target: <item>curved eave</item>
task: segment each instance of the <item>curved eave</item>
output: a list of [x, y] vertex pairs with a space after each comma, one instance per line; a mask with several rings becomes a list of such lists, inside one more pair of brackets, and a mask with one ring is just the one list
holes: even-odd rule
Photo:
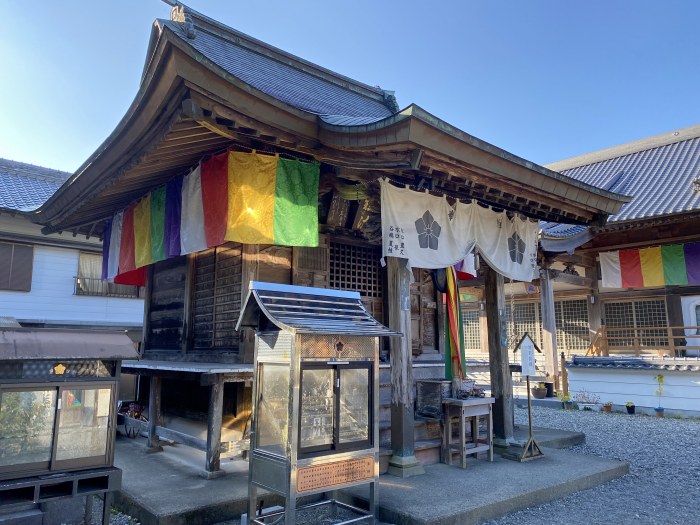
[[618, 212], [624, 204], [630, 201], [630, 197], [613, 193], [578, 181], [517, 156], [460, 130], [415, 105], [411, 105], [402, 111], [388, 118], [369, 124], [354, 126], [342, 126], [319, 122], [321, 130], [319, 137], [323, 144], [348, 149], [367, 147], [389, 147], [400, 142], [408, 142], [427, 151], [432, 151], [468, 165], [488, 171], [495, 175], [532, 188], [537, 191], [548, 191], [571, 203], [605, 215], [612, 215]]
[[[162, 134], [167, 131], [163, 126], [177, 121], [181, 102], [186, 92], [197, 91], [203, 77], [207, 79], [201, 92], [227, 106], [248, 114], [251, 119], [277, 128], [311, 144], [316, 144], [317, 116], [284, 103], [258, 90], [222, 69], [186, 43], [169, 28], [156, 25], [153, 32], [159, 32], [153, 55], [148, 59], [147, 70], [133, 102], [115, 129], [92, 155], [59, 189], [56, 193], [34, 212], [32, 221], [47, 225], [47, 231], [60, 230], [64, 225], [62, 218], [76, 211], [116, 181], [123, 172], [138, 164], [138, 159], [128, 165], [125, 159], [133, 157], [133, 150], [153, 144], [155, 130], [160, 126]], [[266, 121], [264, 116], [273, 112], [277, 118], [275, 122]]]

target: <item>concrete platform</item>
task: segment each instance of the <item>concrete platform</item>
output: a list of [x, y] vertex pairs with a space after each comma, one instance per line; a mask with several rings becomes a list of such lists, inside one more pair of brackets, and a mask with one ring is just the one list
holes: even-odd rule
[[[426, 475], [404, 479], [384, 474], [380, 480], [380, 520], [398, 525], [439, 524], [443, 525], [472, 524], [565, 496], [573, 492], [589, 488], [626, 474], [629, 467], [624, 463], [546, 447], [544, 458], [524, 463], [513, 462], [496, 456], [493, 463], [480, 459], [469, 459], [467, 469], [439, 464], [425, 466]], [[247, 510], [247, 463], [239, 460], [222, 462], [227, 476], [206, 481], [198, 474], [204, 462], [203, 454], [185, 446], [166, 447], [163, 453], [146, 454], [145, 440], [117, 437], [116, 465], [124, 470], [122, 494], [115, 499], [115, 506], [136, 518], [144, 525], [205, 525], [235, 519]], [[582, 435], [563, 431], [551, 431], [538, 434], [543, 444], [549, 435], [554, 445], [582, 439]], [[347, 498], [363, 498], [363, 492], [362, 488], [346, 491]], [[279, 501], [270, 497], [265, 499], [265, 507]]]

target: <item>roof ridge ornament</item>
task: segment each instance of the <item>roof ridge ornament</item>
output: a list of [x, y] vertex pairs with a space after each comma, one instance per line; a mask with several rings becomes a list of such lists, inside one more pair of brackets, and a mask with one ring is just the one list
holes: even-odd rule
[[178, 2], [172, 6], [170, 17], [172, 21], [182, 24], [185, 34], [188, 39], [194, 39], [196, 35], [192, 17], [188, 10], [186, 10], [184, 5]]

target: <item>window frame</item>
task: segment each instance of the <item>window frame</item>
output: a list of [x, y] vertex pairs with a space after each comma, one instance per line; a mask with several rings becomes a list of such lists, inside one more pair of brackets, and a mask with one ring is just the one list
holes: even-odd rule
[[[59, 383], [13, 383], [0, 387], [0, 404], [2, 400], [2, 395], [6, 392], [41, 391], [56, 391], [56, 402], [53, 407], [54, 413], [52, 436], [51, 455], [48, 462], [38, 462], [27, 464], [17, 464], [0, 467], [0, 480], [16, 478], [18, 475], [27, 476], [50, 474], [75, 470], [80, 470], [111, 466], [114, 452], [114, 429], [116, 414], [116, 402], [117, 382], [113, 380], [87, 381], [70, 381]], [[107, 434], [104, 455], [93, 456], [60, 460], [56, 459], [61, 413], [59, 406], [59, 401], [62, 397], [63, 391], [69, 389], [110, 389], [109, 413], [107, 424]]]
[[[0, 240], [0, 245], [7, 245], [11, 247], [10, 264], [7, 275], [7, 286], [3, 285], [4, 276], [0, 274], [0, 291], [31, 292], [33, 279], [34, 251], [34, 245], [29, 244], [12, 242]], [[29, 260], [28, 277], [28, 281], [26, 285], [21, 287], [16, 286], [12, 287], [13, 277], [13, 269], [15, 265], [16, 258], [15, 251], [17, 247], [27, 248], [30, 255]]]

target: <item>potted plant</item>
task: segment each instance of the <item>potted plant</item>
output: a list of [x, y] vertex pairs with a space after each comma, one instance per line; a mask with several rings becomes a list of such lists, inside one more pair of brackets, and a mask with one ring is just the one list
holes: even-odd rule
[[633, 402], [629, 401], [624, 405], [626, 405], [627, 413], [631, 415], [634, 415], [635, 413], [635, 405]]
[[576, 403], [579, 409], [587, 411], [599, 410], [600, 402], [600, 397], [592, 393], [583, 390], [576, 393], [573, 399]]
[[560, 400], [562, 404], [562, 408], [565, 410], [569, 410], [573, 408], [573, 402], [571, 401], [571, 397], [568, 393], [566, 394], [560, 392], [560, 393], [557, 394], [558, 399]]
[[606, 401], [603, 405], [603, 411], [611, 414], [613, 405], [612, 401]]
[[547, 392], [546, 387], [544, 382], [538, 382], [536, 386], [531, 387], [531, 393], [534, 398], [539, 399], [544, 399], [546, 395]]
[[655, 393], [658, 399], [658, 406], [654, 408], [657, 417], [664, 417], [664, 409], [661, 405], [661, 397], [664, 391], [664, 374], [657, 374], [655, 377], [658, 386], [657, 387]]

